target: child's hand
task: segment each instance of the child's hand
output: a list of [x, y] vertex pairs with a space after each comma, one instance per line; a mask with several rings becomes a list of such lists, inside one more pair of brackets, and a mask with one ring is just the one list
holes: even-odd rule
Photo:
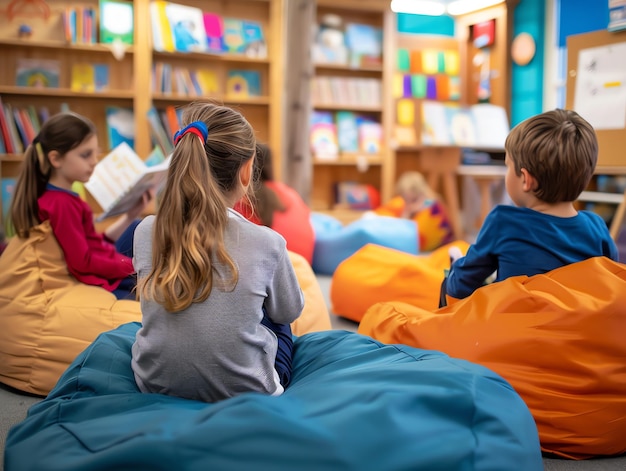
[[134, 220], [143, 213], [146, 208], [150, 203], [154, 197], [154, 190], [150, 190], [145, 192], [142, 196], [142, 198], [138, 201], [136, 205], [127, 211], [126, 216], [129, 220]]
[[453, 264], [458, 259], [463, 257], [463, 254], [461, 250], [456, 246], [452, 246], [448, 249], [451, 264]]

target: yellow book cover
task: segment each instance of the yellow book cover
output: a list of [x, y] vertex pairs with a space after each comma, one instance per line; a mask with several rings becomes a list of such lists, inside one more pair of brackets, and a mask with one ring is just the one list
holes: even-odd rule
[[170, 23], [166, 11], [169, 2], [165, 1], [154, 1], [150, 3], [151, 18], [153, 39], [153, 49], [159, 51], [174, 52], [175, 48], [173, 39], [173, 35]]
[[77, 63], [72, 65], [71, 78], [71, 90], [78, 92], [95, 92], [95, 71], [93, 65], [88, 63]]

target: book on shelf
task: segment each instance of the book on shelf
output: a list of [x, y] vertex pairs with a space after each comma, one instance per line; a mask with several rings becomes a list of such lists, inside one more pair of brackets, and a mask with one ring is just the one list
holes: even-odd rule
[[350, 60], [350, 64], [354, 67], [369, 65], [382, 65], [382, 29], [369, 25], [364, 24], [348, 23], [345, 28], [345, 41], [349, 50]]
[[179, 52], [208, 52], [208, 40], [204, 25], [204, 19], [202, 10], [195, 7], [163, 1], [156, 1], [150, 3], [152, 29], [153, 33], [153, 46], [156, 51]]
[[497, 149], [504, 149], [504, 144], [510, 129], [506, 111], [502, 107], [490, 104], [476, 104], [469, 107], [446, 103], [425, 101], [421, 105], [421, 116], [422, 120], [421, 139], [423, 145], [452, 145], [470, 147]]
[[132, 45], [134, 42], [134, 11], [132, 2], [128, 2], [113, 0], [99, 0], [100, 15], [99, 21], [100, 37], [100, 42], [104, 44], [110, 44], [118, 42], [123, 44]]
[[169, 155], [173, 150], [173, 136], [168, 133], [159, 112], [155, 107], [151, 107], [147, 113], [147, 117], [150, 129], [150, 134], [154, 145], [159, 146], [165, 155]]
[[16, 70], [16, 86], [40, 88], [59, 88], [60, 64], [58, 60], [45, 59], [18, 58]]
[[97, 41], [96, 35], [97, 27], [97, 14], [95, 8], [92, 7], [79, 5], [79, 6], [67, 6], [62, 14], [62, 20], [64, 31], [64, 35], [67, 42], [71, 44], [95, 44]]
[[105, 156], [96, 166], [88, 182], [84, 185], [102, 209], [103, 213], [97, 216], [98, 221], [125, 213], [136, 205], [147, 191], [157, 192], [166, 179], [169, 165], [169, 158], [153, 166], [148, 166], [133, 150], [128, 144], [122, 143]]
[[314, 156], [319, 159], [333, 161], [338, 159], [339, 155], [339, 148], [337, 138], [336, 124], [334, 122], [332, 112], [316, 111], [312, 111], [310, 119], [310, 131], [309, 136], [311, 151]]
[[247, 98], [253, 96], [261, 96], [260, 72], [252, 70], [229, 70], [227, 75], [226, 88], [226, 96], [233, 98]]
[[210, 12], [203, 12], [203, 23], [207, 38], [207, 52], [218, 53], [222, 53], [226, 50], [224, 42], [224, 25], [222, 17], [218, 14]]
[[357, 121], [357, 116], [352, 111], [337, 111], [335, 116], [336, 122], [337, 137], [339, 150], [342, 152], [358, 152], [359, 148], [359, 131]]
[[129, 108], [123, 108], [115, 106], [109, 106], [105, 108], [108, 143], [108, 148], [111, 149], [118, 147], [121, 143], [125, 143], [132, 147], [134, 146], [135, 133], [134, 114], [133, 110]]
[[367, 120], [363, 120], [358, 126], [359, 150], [368, 154], [379, 154], [381, 150], [383, 138], [383, 134], [382, 127], [380, 123]]
[[72, 65], [71, 74], [71, 90], [78, 92], [86, 92], [90, 93], [95, 92], [101, 92], [107, 90], [109, 85], [109, 66], [106, 64], [76, 63]]
[[238, 54], [256, 58], [267, 58], [267, 49], [262, 25], [255, 21], [245, 20], [237, 18], [223, 18], [224, 32], [224, 45], [225, 51], [231, 54]]
[[[2, 218], [0, 222], [0, 226], [4, 225], [5, 231], [7, 231], [11, 226], [7, 222], [9, 218], [10, 208], [11, 203], [15, 189], [16, 182], [17, 182], [16, 178], [5, 177], [0, 179], [0, 188], [2, 200]], [[5, 236], [9, 236], [13, 234], [5, 233]]]

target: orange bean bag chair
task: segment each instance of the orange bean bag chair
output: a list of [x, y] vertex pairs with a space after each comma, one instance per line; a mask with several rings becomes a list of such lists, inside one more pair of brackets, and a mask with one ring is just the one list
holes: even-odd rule
[[543, 451], [569, 458], [582, 459], [595, 456], [624, 454], [626, 448], [626, 266], [603, 257], [597, 257], [532, 277], [520, 276], [482, 287], [466, 298], [433, 312], [421, 307], [400, 302], [381, 303], [371, 307], [361, 321], [358, 332], [386, 343], [400, 343], [415, 347], [442, 351], [451, 356], [481, 364], [503, 376], [524, 399], [536, 421]]
[[[0, 382], [22, 391], [38, 395], [47, 395], [68, 366], [99, 334], [129, 322], [141, 321], [140, 305], [137, 301], [119, 300], [111, 293], [102, 288], [81, 283], [68, 273], [62, 251], [53, 234], [49, 223], [45, 222], [33, 229], [28, 239], [12, 238], [0, 259]], [[292, 325], [292, 332], [298, 336], [311, 332], [331, 329], [330, 317], [321, 288], [307, 260], [300, 255], [289, 252], [305, 301], [303, 313]]]
[[414, 255], [374, 244], [367, 244], [352, 255], [339, 264], [332, 277], [330, 292], [331, 310], [337, 315], [359, 322], [369, 307], [377, 303], [387, 301], [402, 301], [431, 310], [438, 308], [440, 287], [444, 277], [444, 270], [449, 268], [450, 264], [448, 250], [451, 245], [456, 245], [464, 254], [470, 245], [463, 240], [442, 247], [429, 254]]

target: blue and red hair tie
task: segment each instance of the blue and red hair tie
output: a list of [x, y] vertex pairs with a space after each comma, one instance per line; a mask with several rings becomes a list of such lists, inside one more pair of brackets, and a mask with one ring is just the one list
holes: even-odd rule
[[174, 145], [176, 145], [184, 135], [190, 133], [194, 134], [200, 138], [203, 146], [204, 146], [208, 137], [208, 129], [205, 123], [201, 121], [194, 121], [188, 125], [178, 131], [174, 135]]

